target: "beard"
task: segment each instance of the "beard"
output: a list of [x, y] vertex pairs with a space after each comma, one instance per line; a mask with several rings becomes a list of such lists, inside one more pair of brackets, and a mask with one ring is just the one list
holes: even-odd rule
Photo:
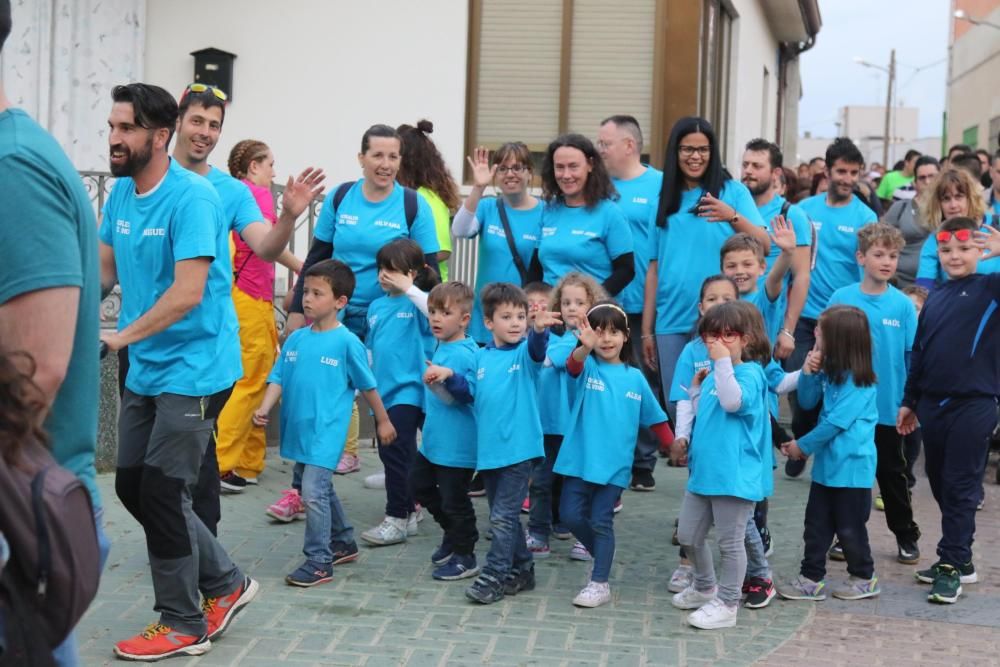
[[772, 185], [770, 181], [757, 181], [751, 182], [743, 181], [744, 185], [748, 188], [753, 196], [759, 196], [764, 194], [770, 190]]
[[151, 160], [152, 156], [152, 150], [153, 138], [150, 136], [143, 148], [133, 154], [130, 148], [122, 144], [110, 147], [110, 152], [123, 152], [125, 155], [125, 161], [118, 165], [111, 163], [109, 165], [112, 175], [116, 177], [133, 177], [147, 166]]

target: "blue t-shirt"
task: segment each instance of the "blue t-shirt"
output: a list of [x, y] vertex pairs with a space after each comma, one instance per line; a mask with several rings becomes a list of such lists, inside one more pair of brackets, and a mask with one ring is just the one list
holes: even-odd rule
[[387, 409], [396, 405], [411, 405], [424, 409], [424, 395], [423, 374], [426, 368], [425, 361], [432, 358], [436, 344], [426, 318], [406, 295], [382, 296], [370, 304], [368, 312], [368, 333], [364, 342], [371, 352], [373, 371], [383, 403]]
[[473, 395], [477, 429], [477, 470], [488, 470], [500, 468], [544, 456], [543, 437], [538, 407], [537, 380], [542, 364], [533, 360], [529, 354], [527, 339], [522, 339], [516, 346], [499, 348], [491, 344], [477, 351], [476, 370], [465, 378]]
[[612, 485], [624, 488], [628, 485], [635, 451], [636, 435], [640, 427], [648, 427], [668, 420], [641, 371], [627, 364], [611, 364], [591, 356], [586, 359], [581, 376], [572, 380], [577, 386], [577, 395], [562, 444], [554, 468], [555, 473], [578, 478], [594, 484]]
[[226, 221], [232, 231], [241, 234], [247, 226], [255, 222], [263, 222], [264, 218], [251, 191], [246, 184], [214, 167], [211, 167], [205, 177], [213, 186], [219, 196], [223, 209]]
[[202, 301], [180, 320], [159, 333], [128, 346], [130, 366], [125, 384], [134, 393], [145, 396], [172, 393], [189, 396], [207, 396], [230, 387], [243, 376], [237, 320], [231, 296], [232, 276], [229, 254], [229, 227], [216, 191], [207, 180], [187, 170], [171, 159], [166, 174], [159, 184], [143, 195], [136, 195], [134, 181], [126, 176], [117, 180], [104, 206], [100, 240], [113, 248], [122, 297], [119, 326], [122, 330], [147, 312], [173, 283], [176, 262], [198, 258], [211, 259]]
[[313, 236], [320, 241], [333, 243], [334, 248], [332, 257], [346, 263], [355, 273], [356, 287], [350, 302], [353, 307], [364, 308], [383, 294], [377, 278], [376, 254], [386, 244], [400, 238], [409, 238], [418, 243], [425, 254], [437, 253], [439, 249], [433, 214], [427, 200], [418, 196], [418, 210], [412, 226], [408, 228], [405, 215], [403, 187], [397, 184], [387, 198], [377, 203], [370, 202], [363, 194], [363, 178], [350, 188], [337, 208], [335, 221], [332, 201], [337, 188], [330, 191], [324, 200]]
[[683, 348], [676, 364], [668, 399], [671, 403], [690, 399], [686, 388], [690, 388], [693, 378], [698, 371], [704, 368], [711, 368], [711, 360], [707, 348], [701, 338], [699, 337], [691, 340]]
[[890, 284], [883, 294], [875, 295], [863, 293], [859, 283], [836, 290], [830, 300], [830, 305], [841, 304], [854, 306], [866, 313], [872, 338], [873, 365], [877, 381], [878, 424], [894, 426], [903, 395], [907, 374], [906, 358], [912, 347], [917, 325], [917, 312], [911, 299]]
[[[941, 265], [938, 255], [938, 244], [935, 234], [929, 234], [921, 247], [917, 275], [917, 279], [928, 279], [939, 285], [949, 279]], [[980, 260], [977, 266], [977, 273], [983, 275], [1000, 272], [1000, 257], [994, 257], [986, 260]]]
[[[478, 297], [482, 288], [492, 282], [507, 282], [520, 285], [522, 280], [511, 254], [498, 211], [496, 197], [481, 199], [474, 214], [480, 225], [478, 259], [475, 290], [476, 295], [469, 327], [469, 335], [482, 345], [490, 342], [494, 339], [484, 323], [481, 303]], [[530, 265], [532, 255], [540, 236], [541, 218], [544, 205], [540, 201], [530, 210], [516, 210], [506, 204], [505, 209], [514, 237], [515, 247], [526, 268]]]
[[741, 298], [756, 306], [763, 318], [767, 336], [773, 347], [783, 322], [787, 304], [787, 296], [784, 289], [773, 302], [768, 297], [766, 287], [767, 276], [763, 276], [758, 280], [757, 289], [753, 292], [741, 296]]
[[281, 385], [281, 456], [300, 463], [332, 469], [336, 468], [346, 441], [356, 390], [365, 391], [375, 388], [375, 379], [370, 370], [364, 345], [346, 326], [341, 325], [326, 331], [318, 332], [309, 327], [298, 329], [288, 337], [266, 382]]
[[612, 273], [612, 261], [620, 256], [634, 251], [632, 233], [621, 209], [612, 200], [602, 200], [593, 208], [567, 206], [559, 202], [552, 202], [543, 208], [541, 224], [541, 238], [538, 245], [538, 256], [544, 272], [543, 280], [554, 286], [564, 274], [576, 270], [601, 282], [605, 281]]
[[[425, 386], [426, 417], [423, 425], [421, 450], [425, 458], [437, 465], [460, 468], [475, 469], [477, 460], [476, 425], [473, 406], [458, 402], [439, 384], [431, 386]], [[455, 374], [465, 377], [475, 372], [478, 347], [473, 339], [467, 337], [455, 342], [440, 342], [432, 358], [433, 363], [453, 370]]]
[[773, 486], [771, 443], [771, 427], [767, 404], [768, 385], [763, 367], [755, 362], [745, 362], [734, 366], [735, 378], [741, 389], [742, 399], [740, 410], [731, 413], [724, 410], [718, 400], [715, 382], [715, 372], [710, 372], [702, 384], [689, 451], [689, 475], [687, 490], [700, 495], [717, 496], [732, 496], [758, 502], [772, 494]]
[[[822, 395], [822, 407], [817, 428], [797, 440], [797, 444], [804, 453], [813, 457], [812, 480], [829, 487], [870, 488], [874, 483], [877, 458], [874, 436], [878, 415], [876, 386], [858, 387], [849, 376], [843, 384], [831, 384], [823, 373], [809, 375], [801, 374], [798, 386], [798, 399], [803, 406], [814, 407]], [[838, 428], [840, 432], [831, 440], [820, 443], [809, 437], [826, 422]]]
[[823, 193], [806, 199], [799, 204], [811, 221], [817, 233], [817, 246], [815, 264], [811, 274], [808, 294], [801, 316], [815, 320], [827, 306], [830, 298], [837, 289], [858, 282], [862, 274], [856, 259], [857, 243], [857, 232], [863, 226], [877, 221], [876, 214], [856, 196], [852, 195], [851, 200], [844, 206], [832, 207], [827, 204], [827, 195]]
[[[796, 239], [796, 247], [810, 246], [812, 242], [812, 227], [807, 215], [798, 205], [792, 204], [789, 208], [785, 219], [791, 223]], [[781, 209], [786, 200], [783, 196], [775, 194], [769, 202], [758, 208], [760, 214], [767, 226], [769, 233], [773, 234], [772, 219], [781, 213]], [[767, 270], [769, 271], [782, 251], [776, 244], [772, 243], [767, 258]], [[784, 280], [788, 280], [787, 273]]]
[[568, 358], [577, 345], [577, 338], [572, 332], [567, 331], [561, 336], [550, 332], [546, 350], [546, 357], [539, 372], [538, 390], [539, 394], [539, 409], [543, 434], [548, 435], [564, 435], [568, 416], [573, 406], [574, 390], [575, 385], [565, 369]]
[[[727, 238], [734, 234], [733, 228], [726, 222], [711, 223], [692, 212], [704, 192], [701, 187], [683, 191], [678, 211], [668, 217], [665, 227], [651, 226], [649, 260], [658, 262], [658, 277], [655, 333], [660, 334], [684, 334], [690, 331], [698, 316], [697, 304], [702, 283], [705, 278], [718, 273], [720, 251]], [[764, 227], [764, 222], [749, 191], [743, 184], [729, 179], [724, 185], [719, 198], [755, 226]]]
[[635, 278], [618, 294], [618, 300], [626, 313], [641, 313], [643, 309], [645, 281], [649, 260], [649, 239], [650, 227], [655, 224], [655, 218], [659, 204], [659, 196], [662, 185], [662, 172], [647, 165], [645, 171], [637, 177], [627, 180], [611, 179], [619, 194], [618, 205], [628, 221], [633, 236], [634, 250]]

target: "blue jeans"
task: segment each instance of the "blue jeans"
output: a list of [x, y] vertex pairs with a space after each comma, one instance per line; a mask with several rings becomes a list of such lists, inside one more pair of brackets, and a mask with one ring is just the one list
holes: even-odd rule
[[364, 343], [368, 330], [368, 307], [359, 307], [349, 303], [343, 311], [342, 323]]
[[564, 477], [560, 511], [561, 520], [593, 556], [593, 568], [591, 580], [600, 583], [607, 583], [615, 551], [615, 540], [613, 526], [613, 508], [624, 489], [613, 485], [602, 485], [591, 483], [575, 477]]
[[333, 469], [299, 463], [295, 463], [295, 473], [301, 476], [302, 484], [301, 497], [306, 509], [306, 522], [303, 553], [308, 561], [328, 566], [333, 560], [333, 544], [350, 544], [354, 542], [353, 528], [348, 522], [341, 504], [332, 484]]
[[[53, 658], [60, 667], [75, 667], [80, 665], [75, 630], [53, 651]], [[100, 558], [100, 568], [102, 572], [108, 557], [111, 543], [103, 528], [103, 508], [97, 508], [94, 513]]]
[[525, 535], [520, 519], [520, 510], [528, 489], [528, 480], [537, 459], [531, 459], [500, 468], [480, 471], [480, 475], [483, 479], [490, 510], [490, 524], [492, 540], [483, 572], [502, 582], [509, 576], [533, 568], [533, 557], [526, 544]]
[[747, 523], [744, 543], [747, 556], [746, 578], [758, 577], [765, 579], [771, 579], [771, 573], [759, 531], [752, 512]]
[[544, 436], [545, 458], [537, 463], [532, 472], [529, 490], [530, 504], [528, 531], [531, 536], [547, 544], [554, 523], [560, 523], [559, 502], [563, 478], [553, 472], [553, 466], [559, 452], [563, 436], [551, 434]]
[[[666, 408], [672, 422], [676, 423], [676, 404], [668, 400], [678, 359], [684, 347], [692, 339], [686, 334], [656, 334], [657, 358], [662, 390], [665, 398]], [[688, 385], [687, 380], [683, 384]]]

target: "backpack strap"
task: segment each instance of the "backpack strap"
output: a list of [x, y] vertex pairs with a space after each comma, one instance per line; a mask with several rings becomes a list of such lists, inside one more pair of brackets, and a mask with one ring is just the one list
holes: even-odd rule
[[526, 283], [528, 271], [522, 259], [516, 249], [514, 238], [505, 206], [501, 197], [497, 196], [496, 201], [499, 216], [504, 230], [506, 241], [516, 268], [520, 276], [522, 285]]
[[418, 213], [418, 193], [414, 190], [404, 186], [403, 190], [404, 204], [404, 210], [408, 231], [411, 229], [416, 217]]
[[37, 542], [37, 555], [38, 559], [36, 575], [37, 593], [39, 599], [44, 599], [46, 595], [48, 582], [52, 568], [52, 550], [46, 518], [46, 510], [43, 498], [45, 479], [48, 468], [44, 468], [31, 480], [31, 503], [35, 518], [35, 527]]
[[333, 196], [332, 202], [334, 217], [336, 214], [339, 206], [352, 186], [357, 182], [355, 181], [348, 181], [339, 185]]
[[787, 218], [788, 212], [792, 204], [786, 199], [782, 204], [780, 214], [783, 218]]

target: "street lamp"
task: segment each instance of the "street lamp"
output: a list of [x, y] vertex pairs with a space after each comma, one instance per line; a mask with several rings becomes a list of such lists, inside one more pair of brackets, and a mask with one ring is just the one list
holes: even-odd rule
[[890, 135], [890, 123], [892, 104], [893, 87], [895, 82], [896, 72], [896, 66], [895, 49], [891, 49], [889, 66], [887, 68], [868, 62], [857, 56], [853, 59], [855, 63], [863, 66], [880, 70], [888, 73], [888, 80], [885, 110], [884, 140], [882, 165], [888, 166], [888, 162]]
[[953, 14], [954, 18], [966, 21], [974, 25], [981, 25], [991, 27], [1000, 31], [1000, 25], [975, 17], [970, 15], [962, 9], [958, 9]]

